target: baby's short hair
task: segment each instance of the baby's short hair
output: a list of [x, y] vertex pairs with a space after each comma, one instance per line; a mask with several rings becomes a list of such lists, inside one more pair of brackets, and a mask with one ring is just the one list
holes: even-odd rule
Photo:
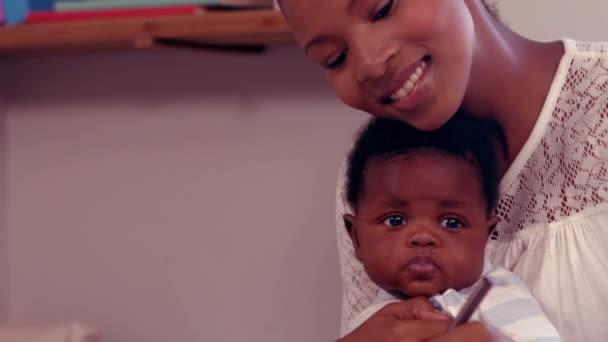
[[498, 185], [498, 174], [494, 140], [497, 130], [495, 125], [489, 122], [473, 118], [463, 113], [459, 112], [449, 121], [437, 130], [431, 131], [422, 131], [400, 121], [380, 118], [371, 119], [359, 134], [354, 146], [349, 155], [346, 182], [346, 200], [356, 213], [360, 197], [363, 193], [364, 181], [366, 168], [370, 160], [378, 158], [389, 159], [395, 156], [416, 152], [430, 151], [461, 158], [476, 168], [479, 172], [479, 176], [488, 215], [493, 211], [497, 201]]

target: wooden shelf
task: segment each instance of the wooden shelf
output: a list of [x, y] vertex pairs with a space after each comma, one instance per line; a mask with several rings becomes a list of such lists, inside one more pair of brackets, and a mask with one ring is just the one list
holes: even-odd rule
[[0, 28], [0, 54], [40, 52], [58, 52], [70, 50], [117, 48], [148, 48], [158, 46], [158, 41], [172, 41], [209, 44], [224, 46], [239, 46], [288, 44], [294, 41], [281, 14], [274, 10], [242, 10], [221, 11], [203, 11], [198, 14], [190, 15], [122, 18], [88, 21], [76, 21], [55, 23], [31, 24]]

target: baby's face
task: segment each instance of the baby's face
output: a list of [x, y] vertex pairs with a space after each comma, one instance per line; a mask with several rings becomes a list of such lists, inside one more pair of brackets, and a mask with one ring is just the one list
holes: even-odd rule
[[489, 235], [490, 227], [496, 223], [495, 217], [488, 217], [478, 170], [467, 162], [457, 157], [428, 151], [396, 156], [389, 159], [375, 159], [369, 162], [366, 169], [364, 189], [359, 201], [357, 217], [351, 217], [353, 228], [351, 234], [357, 253], [371, 279], [385, 290], [397, 290], [409, 296], [431, 296], [449, 288], [460, 289], [473, 285], [480, 278], [483, 267], [485, 246]]

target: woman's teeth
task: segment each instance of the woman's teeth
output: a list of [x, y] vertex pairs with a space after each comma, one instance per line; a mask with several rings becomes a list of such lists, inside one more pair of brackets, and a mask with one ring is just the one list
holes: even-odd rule
[[423, 61], [411, 75], [409, 79], [405, 82], [403, 86], [392, 94], [390, 96], [390, 100], [396, 101], [408, 95], [414, 87], [416, 83], [420, 78], [424, 71], [427, 63]]

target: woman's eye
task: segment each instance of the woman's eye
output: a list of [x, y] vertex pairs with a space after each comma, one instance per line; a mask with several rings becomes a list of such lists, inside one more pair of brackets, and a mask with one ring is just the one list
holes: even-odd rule
[[374, 22], [378, 21], [386, 17], [390, 12], [393, 6], [393, 4], [394, 0], [390, 0], [376, 12], [373, 17], [372, 20]]
[[383, 220], [383, 224], [389, 227], [397, 227], [406, 224], [406, 222], [405, 218], [399, 215], [392, 215], [387, 217]]
[[335, 69], [342, 65], [344, 62], [346, 58], [347, 50], [343, 50], [340, 54], [328, 62], [326, 66], [327, 69]]
[[445, 228], [448, 229], [452, 230], [459, 229], [463, 227], [464, 227], [464, 223], [460, 220], [456, 218], [446, 218], [442, 220], [441, 219], [440, 225]]

